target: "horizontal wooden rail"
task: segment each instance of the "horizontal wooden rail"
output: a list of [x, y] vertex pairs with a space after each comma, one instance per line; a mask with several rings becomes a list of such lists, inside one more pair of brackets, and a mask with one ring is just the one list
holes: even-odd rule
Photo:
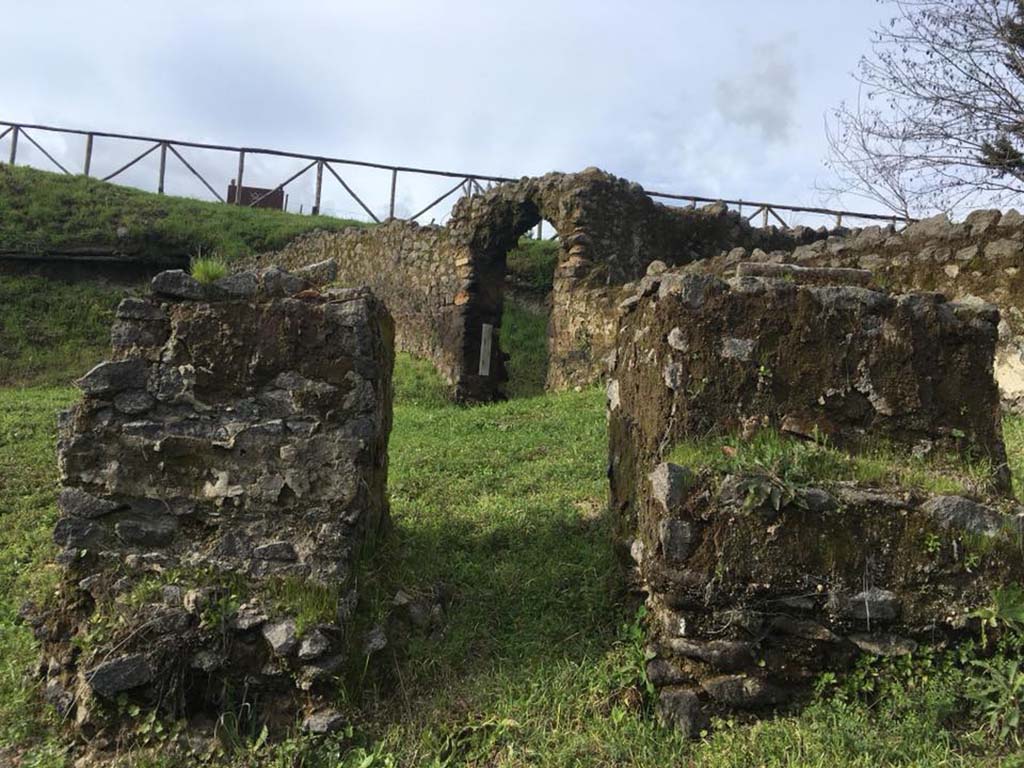
[[[168, 149], [220, 202], [225, 200], [215, 189], [175, 148], [190, 148], [235, 153], [239, 158], [235, 199], [226, 202], [241, 204], [242, 184], [246, 155], [257, 155], [304, 160], [308, 162], [304, 169], [250, 203], [254, 205], [285, 186], [315, 166], [317, 170], [316, 192], [313, 213], [319, 213], [322, 175], [324, 167], [375, 222], [381, 220], [344, 180], [332, 164], [389, 171], [391, 176], [388, 217], [394, 218], [399, 173], [414, 174], [461, 180], [453, 187], [409, 219], [416, 219], [461, 188], [468, 194], [485, 192], [480, 182], [499, 183], [516, 181], [511, 177], [397, 165], [257, 147], [247, 147], [172, 139], [141, 135], [60, 127], [41, 124], [0, 121], [0, 140], [11, 134], [10, 165], [15, 163], [19, 133], [23, 135], [51, 161], [66, 173], [71, 173], [25, 131], [30, 130], [84, 136], [86, 140], [84, 174], [89, 176], [94, 139], [101, 138], [150, 143], [150, 147], [102, 179], [110, 180], [136, 164], [157, 149], [161, 149], [161, 169], [158, 186], [162, 193], [166, 155]], [[742, 216], [744, 205], [755, 209], [748, 222], [761, 213], [763, 226], [767, 226], [770, 215], [783, 227], [788, 226], [779, 211], [834, 217], [838, 227], [844, 218], [895, 223], [909, 223], [915, 220], [900, 215], [860, 212], [826, 208], [718, 198], [653, 191], [645, 191], [653, 199], [685, 201], [695, 206], [699, 203], [720, 203], [737, 208]]]
[[696, 203], [700, 202], [712, 204], [719, 203], [736, 206], [755, 206], [757, 210], [754, 215], [766, 208], [770, 211], [785, 211], [801, 213], [807, 213], [891, 222], [895, 221], [912, 223], [915, 219], [893, 214], [866, 213], [826, 208], [801, 206], [753, 201], [749, 200], [737, 200], [667, 193], [645, 190], [649, 197], [679, 200]]

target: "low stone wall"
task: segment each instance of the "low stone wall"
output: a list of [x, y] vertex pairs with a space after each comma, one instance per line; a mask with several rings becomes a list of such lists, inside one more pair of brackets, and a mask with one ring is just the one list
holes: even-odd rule
[[657, 465], [641, 495], [641, 515], [633, 548], [640, 582], [649, 596], [649, 679], [659, 690], [659, 714], [692, 736], [708, 726], [708, 715], [758, 714], [806, 697], [822, 672], [846, 670], [859, 655], [899, 656], [923, 646], [942, 648], [961, 639], [977, 639], [979, 628], [969, 614], [990, 602], [993, 588], [1018, 581], [1024, 572], [1018, 545], [1021, 530], [1019, 517], [959, 496], [932, 496], [839, 484], [799, 487], [776, 509], [767, 493], [751, 497], [751, 490], [771, 484], [763, 474], [714, 476], [671, 464]]
[[274, 728], [292, 725], [299, 715], [308, 715], [308, 728], [324, 730], [334, 721], [320, 695], [345, 668], [357, 634], [349, 622], [356, 602], [355, 573], [388, 518], [385, 493], [392, 396], [393, 334], [391, 317], [366, 288], [317, 291], [296, 275], [272, 268], [261, 273], [243, 273], [203, 286], [180, 270], [154, 277], [152, 296], [122, 301], [113, 330], [113, 360], [98, 365], [78, 382], [84, 398], [60, 419], [60, 517], [53, 531], [63, 572], [59, 598], [39, 626], [46, 659], [47, 697], [95, 744], [114, 746], [147, 714], [192, 718], [197, 733], [226, 713], [237, 716], [242, 697]]
[[[709, 714], [766, 711], [803, 694], [820, 671], [845, 668], [859, 653], [902, 654], [922, 643], [942, 644], [965, 634], [968, 612], [988, 599], [992, 587], [1020, 577], [1024, 569], [1016, 543], [1021, 531], [1008, 491], [998, 392], [991, 373], [999, 314], [991, 305], [951, 303], [934, 294], [890, 295], [853, 285], [803, 284], [827, 279], [822, 270], [784, 270], [785, 278], [741, 277], [723, 281], [712, 276], [667, 272], [646, 277], [622, 305], [617, 350], [608, 387], [610, 503], [618, 517], [621, 552], [650, 607], [651, 679], [659, 688], [662, 714], [692, 735], [705, 725]], [[718, 434], [752, 437], [764, 429], [777, 430], [782, 440], [823, 441], [852, 455], [883, 440], [910, 454], [944, 453], [989, 461], [992, 472], [977, 491], [989, 498], [983, 505], [962, 497], [931, 497], [911, 489], [862, 487], [853, 481], [798, 485], [773, 468], [726, 476], [701, 466], [685, 467], [665, 462], [674, 446]], [[832, 279], [863, 281], [861, 274], [838, 273]]]
[[543, 220], [551, 221], [560, 238], [561, 246], [551, 301], [548, 388], [555, 389], [594, 382], [604, 373], [604, 360], [613, 348], [616, 310], [624, 286], [642, 277], [652, 260], [675, 266], [714, 255], [727, 247], [790, 248], [828, 235], [827, 231], [756, 229], [720, 204], [697, 210], [656, 204], [639, 186], [593, 168], [577, 174], [554, 173], [501, 185], [458, 201], [445, 227], [390, 221], [374, 228], [306, 235], [280, 252], [264, 256], [261, 260], [293, 267], [333, 258], [338, 265], [338, 281], [370, 285], [395, 316], [398, 347], [433, 361], [460, 401], [500, 398], [507, 375], [500, 340], [506, 256], [521, 236]]
[[[952, 303], [935, 294], [891, 295], [850, 285], [802, 285], [789, 280], [743, 277], [726, 281], [710, 276], [667, 273], [645, 278], [634, 295], [623, 303], [616, 362], [609, 388], [612, 413], [612, 446], [629, 443], [640, 465], [684, 437], [739, 430], [749, 425], [774, 427], [805, 438], [820, 434], [839, 446], [856, 447], [863, 438], [883, 437], [911, 448], [936, 442], [993, 464], [996, 485], [1006, 488], [1008, 480], [997, 389], [991, 373], [999, 314], [992, 305]], [[614, 499], [621, 504], [631, 495], [628, 485]]]
[[730, 275], [739, 261], [790, 262], [805, 266], [850, 267], [871, 270], [876, 285], [895, 291], [937, 291], [954, 300], [970, 297], [980, 298], [999, 307], [1001, 315], [995, 365], [995, 374], [1006, 403], [1019, 411], [1024, 405], [1024, 217], [1016, 211], [980, 210], [969, 214], [964, 221], [953, 223], [943, 215], [920, 221], [899, 232], [893, 228], [867, 227], [843, 237], [832, 237], [788, 251], [737, 249], [693, 265], [693, 269], [720, 275]]

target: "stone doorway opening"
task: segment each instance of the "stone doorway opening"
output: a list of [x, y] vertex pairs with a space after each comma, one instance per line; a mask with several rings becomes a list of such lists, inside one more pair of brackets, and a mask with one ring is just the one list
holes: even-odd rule
[[536, 396], [545, 391], [549, 366], [549, 337], [553, 280], [561, 249], [561, 241], [553, 225], [544, 219], [521, 238], [506, 255], [504, 298], [500, 337], [503, 351], [508, 357], [506, 364], [508, 379], [505, 386], [505, 394], [510, 398]]
[[561, 239], [556, 228], [533, 200], [523, 199], [490, 211], [489, 215], [475, 221], [469, 245], [467, 276], [471, 292], [464, 311], [464, 361], [461, 399], [491, 399], [466, 397], [476, 392], [491, 392], [504, 397], [538, 396], [545, 390], [549, 358], [549, 326], [554, 275], [561, 256]]

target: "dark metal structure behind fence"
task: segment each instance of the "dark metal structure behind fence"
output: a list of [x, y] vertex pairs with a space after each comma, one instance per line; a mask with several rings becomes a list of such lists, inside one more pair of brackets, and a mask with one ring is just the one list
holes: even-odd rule
[[[325, 170], [374, 222], [394, 217], [399, 174], [447, 178], [457, 180], [449, 189], [407, 219], [416, 220], [456, 193], [471, 195], [485, 191], [483, 186], [515, 180], [507, 177], [393, 165], [262, 148], [239, 147], [99, 131], [0, 121], [0, 140], [10, 137], [8, 162], [15, 165], [20, 139], [28, 142], [65, 174], [72, 175], [72, 171], [54, 157], [33, 135], [40, 133], [84, 136], [84, 153], [81, 172], [87, 177], [91, 174], [95, 139], [145, 142], [151, 146], [100, 179], [111, 181], [154, 152], [159, 152], [158, 193], [164, 194], [168, 153], [201, 182], [213, 197], [222, 203], [243, 204], [242, 193], [247, 157], [260, 156], [308, 160], [306, 165], [261, 196], [245, 202], [256, 207], [265, 196], [278, 193], [312, 169], [315, 173], [314, 199], [311, 213], [319, 215]], [[846, 220], [876, 221], [896, 224], [907, 223], [908, 219], [893, 215], [732, 199], [724, 200], [706, 197], [647, 191], [648, 195], [655, 199], [688, 203], [694, 207], [699, 203], [723, 203], [734, 208], [750, 222], [760, 215], [763, 227], [775, 223], [788, 226], [782, 214], [808, 214], [833, 218], [838, 227]], [[232, 181], [236, 193], [235, 199], [227, 199], [186, 159], [185, 149], [231, 153], [237, 156], [237, 175]], [[390, 172], [390, 192], [387, 214], [379, 217], [348, 183], [339, 168], [344, 171], [350, 168], [368, 168]]]

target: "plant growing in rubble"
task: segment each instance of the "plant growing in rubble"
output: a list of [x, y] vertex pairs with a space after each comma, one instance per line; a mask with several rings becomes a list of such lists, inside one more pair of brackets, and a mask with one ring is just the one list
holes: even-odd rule
[[205, 284], [209, 284], [228, 275], [228, 266], [226, 261], [218, 255], [203, 257], [201, 248], [197, 255], [191, 260], [190, 267], [191, 275], [199, 282]]

